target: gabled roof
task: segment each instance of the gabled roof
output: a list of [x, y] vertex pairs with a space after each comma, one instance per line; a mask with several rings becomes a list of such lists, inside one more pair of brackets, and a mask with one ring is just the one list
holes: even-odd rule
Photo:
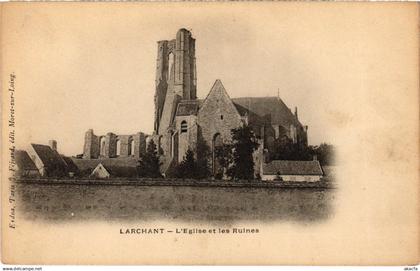
[[110, 176], [115, 177], [137, 177], [137, 171], [136, 167], [124, 166], [106, 166], [101, 163], [100, 163], [93, 169], [92, 173], [92, 175], [94, 171], [99, 170], [101, 169], [106, 171]]
[[16, 150], [15, 153], [15, 157], [16, 163], [19, 169], [24, 170], [38, 170], [36, 166], [26, 151], [20, 150]]
[[240, 118], [240, 114], [238, 111], [238, 110], [227, 92], [222, 83], [220, 79], [216, 79], [216, 80], [211, 89], [204, 100], [202, 101], [203, 102], [199, 101], [200, 109], [199, 107], [200, 112], [206, 105], [211, 97], [214, 95], [220, 94], [223, 98], [223, 96], [227, 98], [227, 101], [233, 111], [233, 112], [237, 113], [239, 118]]
[[55, 170], [60, 171], [63, 173], [67, 173], [67, 165], [58, 152], [52, 149], [47, 145], [33, 144], [31, 144], [32, 147], [34, 151], [35, 151], [39, 158], [43, 163], [45, 168], [49, 171]]
[[265, 175], [278, 175], [276, 174], [283, 175], [315, 175], [322, 176], [323, 172], [321, 167], [318, 161], [301, 161], [279, 160], [274, 160], [269, 163], [264, 163], [262, 167], [263, 173]]
[[199, 107], [199, 100], [183, 100], [178, 104], [177, 109], [176, 116], [180, 116], [197, 115], [197, 114]]
[[110, 174], [109, 172], [100, 162], [93, 170], [91, 174], [92, 175], [96, 174], [95, 173], [97, 174], [99, 170], [104, 171], [108, 177]]
[[[301, 125], [295, 116], [289, 108], [285, 104], [280, 98], [276, 97], [242, 97], [240, 98], [233, 98], [232, 100], [235, 105], [242, 116], [246, 114], [249, 116], [249, 122], [258, 121], [264, 119], [270, 123], [275, 124], [282, 125], [286, 127], [290, 126], [291, 123], [297, 126]], [[253, 114], [259, 117], [252, 117]]]
[[69, 157], [62, 155], [61, 156], [63, 160], [64, 160], [67, 165], [67, 168], [69, 172], [78, 172], [79, 170], [77, 166], [70, 157]]

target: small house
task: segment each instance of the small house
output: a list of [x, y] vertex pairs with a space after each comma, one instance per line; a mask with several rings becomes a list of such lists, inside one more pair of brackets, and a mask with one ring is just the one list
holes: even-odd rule
[[280, 180], [284, 181], [305, 182], [314, 182], [319, 181], [323, 175], [323, 171], [320, 164], [318, 160], [310, 161], [301, 161], [279, 160], [274, 160], [268, 163], [262, 163], [261, 174], [261, 179], [267, 181]]
[[114, 177], [130, 178], [137, 177], [137, 171], [135, 167], [126, 166], [104, 165], [103, 163], [99, 163], [93, 170], [90, 176], [96, 178], [103, 179], [107, 178]]
[[94, 169], [92, 172], [90, 176], [93, 177], [101, 179], [109, 178], [111, 175], [109, 171], [104, 167], [102, 163], [99, 163]]

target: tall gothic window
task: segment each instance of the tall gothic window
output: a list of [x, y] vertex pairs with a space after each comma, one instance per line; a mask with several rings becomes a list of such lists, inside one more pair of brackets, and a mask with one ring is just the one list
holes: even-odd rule
[[174, 54], [171, 52], [168, 57], [168, 70], [167, 79], [168, 81], [172, 78], [174, 77]]
[[116, 143], [116, 155], [119, 156], [121, 152], [121, 144], [120, 140], [117, 140]]
[[128, 143], [128, 156], [130, 156], [134, 154], [134, 148], [133, 139], [131, 138], [129, 138]]

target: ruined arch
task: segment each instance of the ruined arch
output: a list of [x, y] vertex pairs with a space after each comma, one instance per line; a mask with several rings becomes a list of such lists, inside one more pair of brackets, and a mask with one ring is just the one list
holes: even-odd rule
[[106, 140], [104, 136], [102, 136], [99, 138], [99, 142], [100, 146], [99, 145], [100, 151], [100, 156], [106, 156], [105, 154], [105, 150]]
[[171, 50], [168, 54], [168, 63], [167, 76], [167, 80], [170, 81], [174, 76], [174, 54]]
[[120, 156], [121, 152], [121, 140], [117, 138], [116, 143], [115, 141], [116, 147], [116, 156]]
[[130, 156], [134, 155], [135, 152], [134, 151], [135, 143], [134, 145], [133, 138], [131, 137], [129, 137], [128, 141], [128, 145], [127, 150], [128, 148], [128, 156]]

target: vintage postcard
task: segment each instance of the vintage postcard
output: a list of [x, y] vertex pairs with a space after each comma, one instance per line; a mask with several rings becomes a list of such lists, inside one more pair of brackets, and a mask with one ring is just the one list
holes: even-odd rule
[[419, 96], [419, 68], [418, 5], [414, 3], [184, 2], [145, 2], [137, 3], [1, 3], [2, 157], [2, 262], [13, 264], [104, 264], [135, 265], [139, 264], [298, 265], [413, 265], [419, 262]]

